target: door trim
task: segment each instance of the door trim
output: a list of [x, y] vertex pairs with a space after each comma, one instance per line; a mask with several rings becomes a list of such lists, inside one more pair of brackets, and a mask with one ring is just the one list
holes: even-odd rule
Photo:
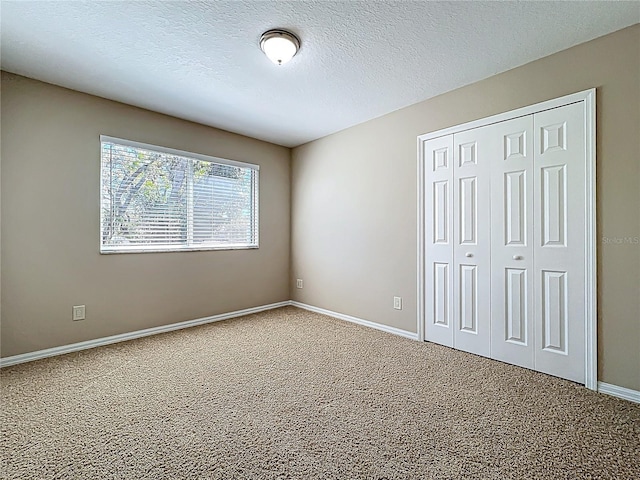
[[424, 180], [425, 170], [422, 144], [428, 140], [508, 120], [575, 103], [582, 102], [584, 110], [586, 147], [585, 154], [586, 193], [585, 230], [586, 251], [585, 260], [585, 297], [586, 301], [585, 350], [585, 388], [597, 391], [598, 387], [597, 376], [597, 270], [596, 213], [596, 104], [595, 100], [596, 88], [579, 92], [510, 111], [417, 136], [417, 184], [418, 188], [417, 249], [417, 296], [418, 300], [417, 311], [417, 324], [418, 340], [425, 341], [425, 325], [424, 321], [425, 311], [425, 273], [424, 264], [425, 258], [424, 217], [425, 211]]

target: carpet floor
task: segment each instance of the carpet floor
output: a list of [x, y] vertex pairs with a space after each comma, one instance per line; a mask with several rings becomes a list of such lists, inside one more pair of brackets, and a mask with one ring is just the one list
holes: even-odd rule
[[432, 344], [420, 343], [291, 307], [5, 368], [1, 372], [1, 479], [517, 479], [640, 479], [640, 405], [589, 391], [575, 383]]

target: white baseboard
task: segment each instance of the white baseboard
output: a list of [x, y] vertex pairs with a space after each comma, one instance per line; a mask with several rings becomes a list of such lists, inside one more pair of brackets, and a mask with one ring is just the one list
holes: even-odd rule
[[640, 403], [640, 391], [630, 389], [598, 381], [598, 392], [606, 394], [636, 403]]
[[370, 321], [347, 315], [294, 301], [290, 301], [290, 305], [317, 313], [333, 317], [339, 319], [358, 324], [379, 330], [408, 338], [414, 340], [418, 340], [418, 334], [404, 330], [376, 323]]
[[290, 300], [276, 303], [220, 314], [211, 316], [137, 331], [66, 345], [51, 348], [8, 357], [0, 359], [0, 367], [4, 367], [69, 353], [143, 337], [210, 323], [247, 315], [290, 305]]
[[[303, 309], [390, 333], [418, 341], [418, 334], [351, 316], [298, 302], [289, 300], [197, 319], [121, 334], [51, 348], [8, 357], [0, 358], [0, 367], [4, 367], [83, 350], [158, 334], [186, 328], [220, 321], [287, 306], [293, 306]], [[640, 391], [630, 389], [598, 381], [598, 392], [640, 404]]]

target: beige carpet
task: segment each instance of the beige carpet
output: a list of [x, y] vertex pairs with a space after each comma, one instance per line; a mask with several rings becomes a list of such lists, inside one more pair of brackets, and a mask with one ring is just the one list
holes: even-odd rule
[[640, 479], [640, 406], [589, 391], [574, 383], [431, 344], [425, 344], [289, 307], [282, 309], [2, 369], [2, 479], [415, 479]]

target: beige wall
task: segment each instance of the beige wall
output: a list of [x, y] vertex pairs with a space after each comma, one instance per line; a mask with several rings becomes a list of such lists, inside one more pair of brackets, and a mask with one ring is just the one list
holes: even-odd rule
[[[416, 332], [417, 216], [416, 139], [418, 135], [597, 86], [597, 186], [599, 314], [599, 380], [640, 391], [640, 244], [604, 244], [603, 237], [640, 237], [640, 25], [632, 27], [395, 112], [294, 149], [292, 167], [292, 299], [409, 331]], [[392, 310], [393, 295], [403, 296], [404, 310]], [[295, 289], [295, 277], [304, 279], [304, 290]]]
[[[2, 163], [1, 208], [2, 357], [281, 301], [289, 299], [290, 150], [286, 148], [2, 72], [1, 90], [1, 147]], [[99, 255], [99, 134], [113, 136], [256, 164], [260, 164], [260, 248], [256, 250]], [[86, 303], [87, 320], [71, 322], [71, 306]]]

